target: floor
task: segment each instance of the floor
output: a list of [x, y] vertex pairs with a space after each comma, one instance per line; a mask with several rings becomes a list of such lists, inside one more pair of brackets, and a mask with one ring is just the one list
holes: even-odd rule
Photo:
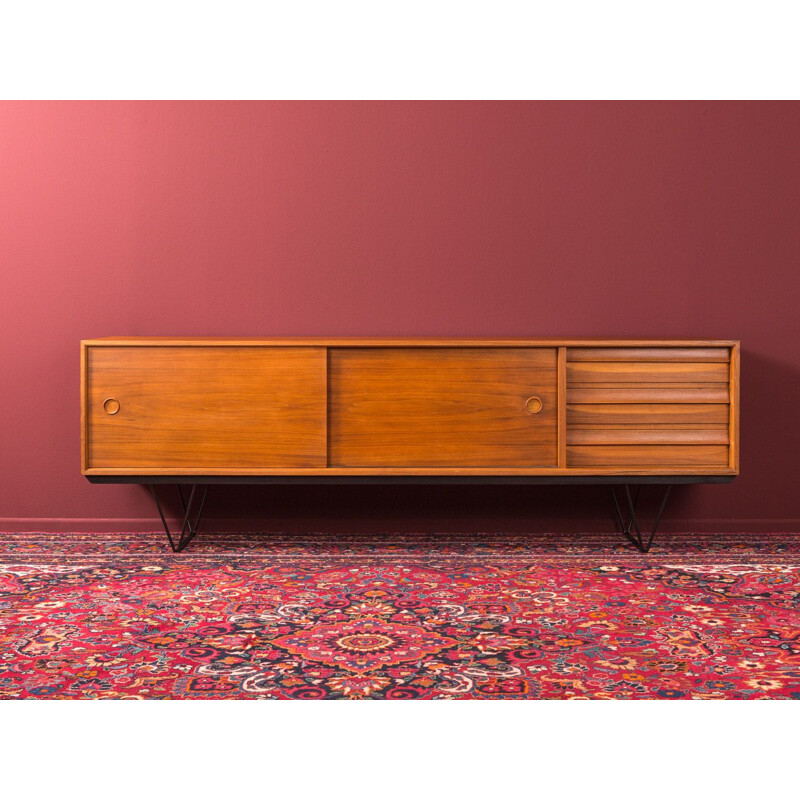
[[650, 554], [642, 555], [616, 534], [534, 535], [303, 535], [200, 533], [184, 554], [171, 554], [161, 533], [0, 533], [0, 698], [346, 698], [357, 699], [800, 698], [800, 534], [660, 534]]

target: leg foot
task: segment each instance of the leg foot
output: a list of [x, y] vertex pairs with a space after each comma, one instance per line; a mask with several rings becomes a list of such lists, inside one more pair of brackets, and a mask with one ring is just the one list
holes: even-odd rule
[[208, 485], [204, 486], [198, 503], [196, 501], [198, 485], [192, 485], [188, 501], [185, 500], [181, 485], [177, 486], [178, 494], [181, 506], [184, 513], [184, 518], [180, 534], [176, 542], [171, 533], [158, 497], [155, 485], [150, 484], [149, 488], [154, 500], [171, 548], [174, 553], [182, 552], [197, 533], [202, 516], [208, 491]]
[[611, 485], [611, 491], [617, 520], [621, 528], [623, 535], [643, 553], [647, 553], [650, 549], [658, 527], [671, 490], [671, 485], [665, 485], [664, 493], [651, 531], [647, 537], [642, 533], [637, 516], [637, 511], [641, 494], [642, 486], [638, 485], [634, 496], [631, 495], [630, 486], [625, 483], [624, 488], [625, 499], [628, 511], [628, 520], [624, 519], [615, 488]]

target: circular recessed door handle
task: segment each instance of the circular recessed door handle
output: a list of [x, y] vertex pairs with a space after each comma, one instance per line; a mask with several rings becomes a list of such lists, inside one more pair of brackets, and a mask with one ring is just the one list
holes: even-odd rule
[[109, 397], [104, 400], [103, 404], [103, 408], [107, 414], [114, 415], [118, 413], [120, 409], [120, 404], [118, 400], [112, 397]]
[[536, 414], [540, 412], [543, 406], [542, 400], [537, 396], [532, 396], [527, 399], [525, 403], [525, 407], [526, 411], [532, 414]]

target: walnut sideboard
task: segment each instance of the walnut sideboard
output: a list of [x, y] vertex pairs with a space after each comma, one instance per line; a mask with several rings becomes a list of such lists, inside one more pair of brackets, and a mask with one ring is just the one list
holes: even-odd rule
[[[209, 484], [231, 482], [599, 482], [611, 484], [616, 514], [623, 533], [642, 550], [648, 550], [672, 483], [727, 482], [739, 473], [739, 345], [738, 341], [481, 339], [193, 338], [120, 337], [81, 341], [81, 472], [92, 482], [135, 482], [149, 485], [173, 550], [180, 551], [196, 533]], [[666, 486], [650, 536], [642, 534], [636, 514], [641, 486], [647, 482]], [[155, 485], [176, 483], [184, 517], [180, 534], [172, 538]], [[623, 511], [613, 484], [624, 484]], [[192, 485], [187, 498], [181, 486]]]

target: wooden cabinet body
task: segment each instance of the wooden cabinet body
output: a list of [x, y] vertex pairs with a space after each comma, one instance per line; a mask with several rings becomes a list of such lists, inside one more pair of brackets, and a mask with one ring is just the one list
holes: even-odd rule
[[82, 472], [89, 477], [116, 476], [442, 475], [617, 476], [732, 476], [738, 473], [738, 341], [697, 341], [268, 339], [169, 339], [134, 337], [82, 341]]

